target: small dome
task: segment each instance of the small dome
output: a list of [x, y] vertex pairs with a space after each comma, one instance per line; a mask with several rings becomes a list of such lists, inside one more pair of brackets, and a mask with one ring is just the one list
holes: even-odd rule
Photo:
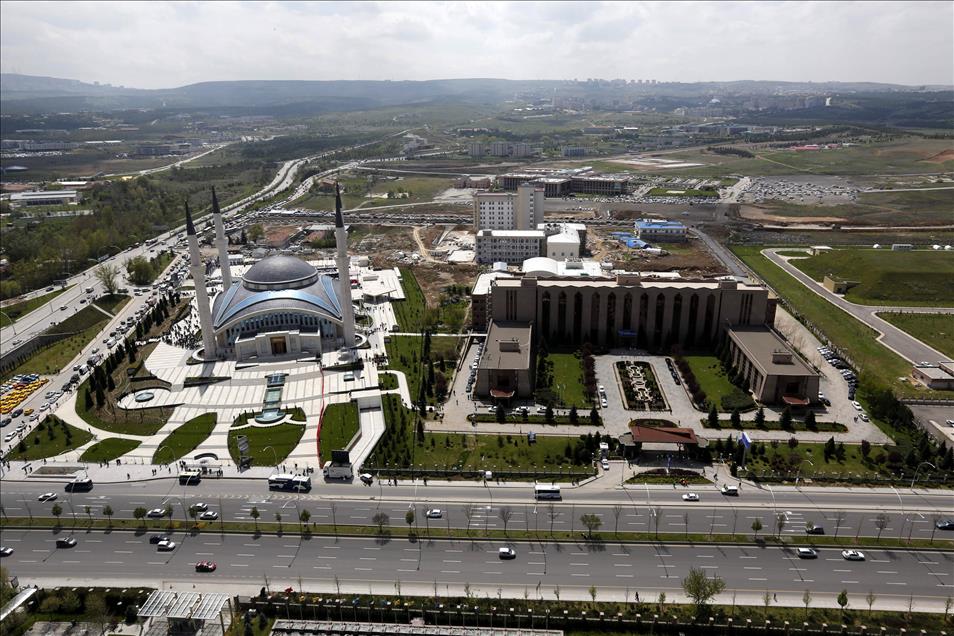
[[315, 280], [318, 274], [315, 268], [303, 260], [289, 256], [272, 256], [261, 260], [248, 269], [243, 278], [244, 285], [250, 289], [293, 289], [306, 286]]

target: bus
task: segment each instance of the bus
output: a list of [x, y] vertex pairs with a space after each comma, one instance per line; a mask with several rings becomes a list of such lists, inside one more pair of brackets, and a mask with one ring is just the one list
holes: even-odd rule
[[200, 483], [201, 479], [201, 472], [198, 470], [186, 470], [180, 472], [178, 476], [180, 485], [196, 485]]
[[561, 499], [561, 495], [560, 486], [554, 484], [546, 485], [539, 484], [534, 486], [534, 495], [536, 500], [545, 499]]
[[268, 479], [268, 483], [269, 489], [274, 490], [310, 491], [311, 487], [311, 477], [304, 475], [297, 475], [286, 473], [277, 473], [272, 475]]
[[72, 481], [66, 484], [65, 489], [68, 492], [85, 492], [93, 489], [93, 481], [89, 478], [81, 478], [77, 477]]

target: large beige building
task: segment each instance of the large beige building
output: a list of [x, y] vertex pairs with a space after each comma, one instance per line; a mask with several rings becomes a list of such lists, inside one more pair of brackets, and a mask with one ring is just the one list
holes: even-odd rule
[[648, 348], [662, 347], [677, 342], [687, 347], [714, 344], [718, 336], [729, 327], [770, 325], [774, 322], [775, 300], [769, 298], [766, 288], [732, 279], [718, 280], [667, 279], [643, 277], [636, 273], [618, 274], [614, 280], [540, 279], [533, 277], [494, 280], [491, 284], [487, 314], [492, 322], [528, 322], [533, 324], [536, 334], [552, 343], [591, 343], [597, 346], [633, 345]]
[[545, 200], [543, 188], [527, 184], [518, 186], [516, 194], [509, 192], [500, 193], [478, 192], [474, 194], [474, 224], [476, 232], [484, 229], [497, 230], [533, 230], [543, 222]]
[[817, 396], [819, 387], [819, 374], [809, 367], [775, 332], [764, 326], [751, 327], [735, 327], [728, 331], [730, 352], [733, 366], [742, 376], [757, 400], [764, 403], [784, 403], [794, 406], [805, 406]]

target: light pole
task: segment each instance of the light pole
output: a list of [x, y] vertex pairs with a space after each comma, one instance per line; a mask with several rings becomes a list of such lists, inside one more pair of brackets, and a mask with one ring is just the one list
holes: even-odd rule
[[916, 482], [920, 469], [924, 465], [929, 465], [932, 469], [937, 470], [937, 467], [932, 463], [925, 461], [923, 461], [918, 464], [913, 480], [912, 478], [911, 487], [912, 489]]
[[814, 465], [812, 461], [804, 457], [800, 463], [799, 468], [796, 475], [795, 485], [797, 488], [799, 481], [803, 462], [808, 462], [814, 469]]
[[898, 535], [900, 540], [903, 533], [903, 529], [906, 522], [906, 519], [904, 511], [903, 500], [900, 494], [896, 488], [892, 486], [892, 489], [898, 497], [901, 513], [902, 519], [901, 528]]
[[263, 448], [263, 452], [265, 450], [271, 450], [273, 454], [273, 456], [276, 474], [277, 473], [279, 472], [278, 466], [277, 453], [274, 448], [270, 445]]
[[9, 321], [10, 321], [10, 325], [14, 335], [17, 335], [15, 327], [15, 321], [9, 315], [2, 311], [0, 311], [0, 315], [6, 316]]

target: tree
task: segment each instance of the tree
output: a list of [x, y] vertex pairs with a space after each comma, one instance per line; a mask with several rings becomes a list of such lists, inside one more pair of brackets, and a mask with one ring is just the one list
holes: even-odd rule
[[107, 294], [111, 295], [116, 293], [118, 289], [118, 280], [119, 270], [117, 266], [107, 263], [102, 263], [93, 270], [94, 277], [102, 284], [105, 289]]
[[275, 515], [275, 519], [276, 521], [279, 525], [279, 533], [281, 533], [283, 528], [282, 525], [282, 516], [280, 512], [276, 512]]
[[591, 585], [589, 589], [589, 593], [594, 604], [597, 598], [598, 591], [595, 585]]
[[719, 424], [719, 419], [718, 412], [715, 405], [711, 405], [708, 415], [708, 426], [711, 428], [718, 428]]
[[837, 511], [835, 514], [835, 533], [834, 537], [837, 539], [839, 531], [841, 525], [845, 520], [847, 514], [843, 511]]
[[730, 421], [733, 428], [741, 428], [741, 415], [739, 409], [733, 409], [730, 417]]
[[51, 512], [57, 520], [57, 527], [59, 524], [59, 517], [62, 515], [63, 511], [62, 507], [58, 504], [54, 504], [52, 507]]
[[587, 538], [592, 540], [594, 531], [598, 530], [602, 524], [602, 520], [598, 515], [592, 514], [583, 514], [580, 518], [581, 523], [587, 528]]
[[791, 430], [793, 425], [793, 420], [791, 411], [790, 407], [786, 406], [780, 416], [779, 422], [780, 426], [784, 430]]
[[836, 600], [839, 606], [841, 607], [842, 611], [846, 611], [848, 604], [848, 599], [847, 590], [843, 589], [838, 595]]
[[780, 537], [780, 535], [787, 523], [787, 518], [785, 513], [776, 513], [776, 523], [777, 537]]
[[890, 519], [888, 515], [882, 512], [877, 515], [875, 519], [875, 524], [878, 530], [878, 534], [877, 538], [880, 542], [880, 537], [882, 533], [888, 524]]
[[752, 523], [751, 527], [754, 532], [754, 539], [757, 540], [758, 532], [764, 528], [762, 523], [761, 518], [756, 518]]
[[614, 534], [618, 536], [618, 528], [619, 520], [623, 509], [623, 505], [617, 504], [613, 506], [613, 511], [615, 523], [614, 528]]
[[806, 589], [803, 595], [802, 600], [803, 604], [805, 607], [805, 615], [807, 619], [809, 606], [812, 599], [812, 595], [810, 590]]
[[552, 407], [549, 403], [546, 407], [545, 416], [545, 421], [548, 423], [553, 423], [555, 420], [554, 412]]
[[578, 413], [576, 405], [572, 405], [569, 414], [569, 419], [570, 423], [574, 425], [578, 423]]
[[257, 533], [259, 529], [258, 524], [258, 519], [260, 518], [261, 514], [257, 507], [253, 506], [250, 511], [250, 517], [254, 520], [256, 533]]
[[475, 513], [475, 507], [471, 504], [467, 504], [464, 508], [464, 513], [467, 520], [467, 533], [470, 534], [470, 528], [472, 519]]
[[764, 426], [765, 422], [765, 415], [763, 407], [760, 406], [757, 411], [754, 418], [755, 425], [758, 427]]
[[193, 522], [193, 526], [195, 526], [196, 520], [199, 513], [195, 506], [190, 506], [188, 509], [188, 514], [190, 518], [191, 518]]
[[85, 603], [86, 614], [93, 624], [98, 626], [100, 634], [104, 633], [111, 620], [111, 616], [103, 595], [97, 594], [95, 595], [87, 595]]
[[773, 598], [773, 593], [766, 590], [763, 594], [762, 600], [764, 608], [764, 612], [763, 616], [767, 617], [767, 612]]
[[866, 602], [868, 606], [868, 611], [870, 615], [872, 607], [876, 599], [876, 595], [870, 589], [865, 598]]
[[385, 527], [389, 525], [389, 517], [386, 513], [382, 512], [376, 512], [372, 517], [372, 521], [377, 527], [377, 531], [379, 536], [384, 536], [386, 533]]
[[507, 506], [503, 506], [498, 510], [498, 515], [504, 525], [504, 529], [505, 535], [507, 535], [508, 525], [512, 517], [513, 513], [511, 507]]
[[554, 523], [557, 518], [560, 514], [560, 511], [557, 510], [554, 504], [550, 503], [547, 507], [547, 513], [549, 518], [550, 526], [550, 535], [553, 536], [553, 529]]
[[600, 425], [601, 421], [599, 413], [594, 405], [589, 414], [590, 425], [595, 427]]
[[300, 524], [300, 528], [304, 531], [304, 526], [308, 526], [307, 525], [311, 517], [311, 513], [306, 509], [302, 509], [299, 515]]
[[725, 589], [725, 582], [717, 576], [709, 578], [702, 569], [693, 567], [682, 581], [683, 590], [696, 606], [697, 616], [703, 614], [706, 606], [710, 600]]
[[110, 505], [107, 504], [103, 509], [103, 515], [107, 517], [109, 527], [111, 527], [111, 517], [113, 516], [114, 512]]
[[805, 425], [808, 430], [813, 430], [817, 427], [816, 418], [814, 411], [809, 410], [806, 414], [804, 420]]
[[414, 523], [415, 519], [415, 512], [413, 508], [407, 510], [405, 517], [405, 521], [409, 528], [409, 534], [411, 531], [411, 527]]
[[141, 506], [134, 509], [133, 514], [134, 518], [140, 521], [140, 525], [144, 525], [143, 520], [145, 519], [147, 512], [146, 508]]
[[495, 410], [496, 420], [499, 423], [506, 423], [506, 413], [503, 405], [498, 403]]
[[155, 269], [149, 261], [144, 257], [140, 255], [133, 258], [126, 262], [126, 270], [130, 281], [136, 285], [146, 285], [152, 282], [156, 275]]

